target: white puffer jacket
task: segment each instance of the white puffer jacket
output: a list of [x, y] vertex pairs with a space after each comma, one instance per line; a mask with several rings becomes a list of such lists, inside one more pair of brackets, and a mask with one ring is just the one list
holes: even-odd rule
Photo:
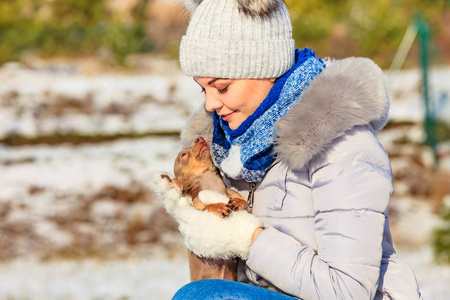
[[[288, 113], [276, 123], [277, 137], [275, 147], [277, 161], [257, 187], [254, 198], [253, 214], [263, 222], [265, 229], [256, 239], [250, 248], [247, 261], [241, 265], [239, 280], [274, 288], [304, 300], [323, 299], [393, 299], [404, 300], [421, 299], [415, 276], [409, 267], [396, 257], [389, 228], [388, 205], [392, 190], [392, 173], [389, 158], [374, 133], [386, 124], [389, 108], [389, 99], [386, 91], [382, 72], [371, 60], [360, 58], [350, 58], [331, 63], [314, 81]], [[182, 140], [187, 147], [198, 135], [212, 142], [212, 115], [202, 109], [189, 122], [182, 134]], [[228, 182], [246, 196], [249, 188], [249, 183], [232, 181]]]

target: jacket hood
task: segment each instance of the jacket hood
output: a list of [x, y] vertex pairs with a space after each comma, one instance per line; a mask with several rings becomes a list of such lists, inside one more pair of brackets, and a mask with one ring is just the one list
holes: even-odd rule
[[[346, 59], [333, 61], [316, 78], [302, 95], [302, 98], [275, 125], [277, 136], [275, 140], [275, 149], [277, 160], [285, 162], [295, 169], [301, 168], [315, 156], [319, 154], [329, 146], [335, 138], [342, 136], [347, 130], [359, 125], [369, 125], [376, 131], [382, 129], [387, 121], [389, 110], [389, 99], [382, 71], [372, 60], [364, 58], [348, 58]], [[213, 131], [212, 113], [206, 111], [203, 106], [198, 112], [191, 117], [181, 134], [183, 147], [190, 147], [197, 136], [201, 136], [211, 144]]]

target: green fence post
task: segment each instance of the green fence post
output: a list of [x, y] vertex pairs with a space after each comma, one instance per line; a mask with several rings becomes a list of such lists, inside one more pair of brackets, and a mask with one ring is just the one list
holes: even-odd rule
[[417, 15], [415, 23], [418, 31], [419, 36], [420, 50], [420, 57], [422, 68], [422, 82], [423, 86], [422, 91], [425, 104], [425, 123], [426, 141], [432, 149], [434, 158], [434, 167], [437, 167], [438, 160], [437, 155], [437, 145], [436, 126], [435, 113], [433, 107], [433, 103], [430, 101], [428, 85], [428, 74], [429, 64], [428, 60], [429, 56], [429, 50], [428, 48], [430, 35], [427, 23], [422, 13]]

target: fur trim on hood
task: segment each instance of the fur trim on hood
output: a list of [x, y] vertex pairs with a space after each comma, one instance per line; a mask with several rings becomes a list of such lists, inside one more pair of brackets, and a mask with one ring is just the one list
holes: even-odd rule
[[[295, 169], [300, 169], [314, 157], [319, 154], [329, 146], [335, 138], [342, 136], [347, 130], [359, 125], [369, 125], [376, 131], [381, 130], [387, 122], [390, 102], [386, 88], [382, 71], [372, 60], [364, 58], [346, 58], [348, 59], [334, 61], [315, 79], [303, 94], [301, 99], [292, 107], [288, 113], [275, 124], [277, 135], [275, 142], [275, 150], [278, 161], [283, 161]], [[208, 112], [202, 107], [188, 122], [181, 134], [181, 139], [184, 147], [190, 147], [197, 136], [201, 136], [211, 144], [213, 130], [212, 113]]]
[[[283, 0], [234, 0], [238, 7], [239, 11], [253, 18], [257, 17], [264, 18], [268, 17], [274, 12], [283, 4]], [[204, 0], [186, 0], [185, 3], [185, 8], [192, 14], [195, 10]]]

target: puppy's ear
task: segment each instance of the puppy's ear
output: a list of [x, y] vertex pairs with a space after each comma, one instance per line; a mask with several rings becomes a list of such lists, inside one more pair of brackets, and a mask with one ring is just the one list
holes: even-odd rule
[[162, 179], [166, 179], [170, 181], [171, 183], [172, 180], [169, 176], [165, 174], [162, 174], [160, 175]]

